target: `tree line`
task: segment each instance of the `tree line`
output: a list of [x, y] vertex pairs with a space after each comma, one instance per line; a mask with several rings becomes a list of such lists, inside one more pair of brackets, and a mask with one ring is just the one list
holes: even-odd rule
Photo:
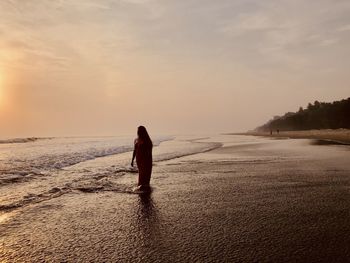
[[330, 103], [316, 101], [312, 104], [310, 102], [305, 110], [301, 106], [297, 112], [289, 112], [281, 116], [276, 116], [265, 124], [255, 129], [258, 131], [270, 131], [275, 130], [286, 131], [299, 130], [322, 129], [327, 129], [350, 128], [350, 97], [347, 99]]

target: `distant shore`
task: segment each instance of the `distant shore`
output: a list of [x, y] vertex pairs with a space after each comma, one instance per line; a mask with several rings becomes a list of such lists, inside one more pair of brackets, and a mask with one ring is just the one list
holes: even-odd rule
[[231, 133], [231, 135], [242, 135], [263, 136], [275, 138], [282, 138], [305, 139], [310, 139], [330, 141], [338, 143], [346, 144], [350, 144], [350, 129], [325, 129], [323, 130], [315, 130], [293, 131], [281, 131], [278, 133], [274, 129], [271, 136], [270, 132], [258, 132], [254, 131], [243, 133]]

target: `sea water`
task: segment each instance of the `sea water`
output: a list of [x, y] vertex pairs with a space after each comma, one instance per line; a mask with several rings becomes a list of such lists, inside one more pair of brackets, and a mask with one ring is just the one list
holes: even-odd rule
[[[123, 186], [115, 181], [127, 173], [137, 173], [137, 168], [130, 166], [134, 140], [134, 136], [116, 136], [114, 137], [71, 137], [49, 138], [30, 138], [7, 140], [0, 141], [0, 213], [7, 212], [18, 209], [24, 206], [54, 198], [73, 191], [93, 192], [98, 191], [129, 191], [133, 186]], [[220, 143], [206, 142], [199, 142], [200, 137], [173, 136], [154, 136], [153, 140], [154, 146], [154, 154], [153, 158], [155, 163], [161, 161], [175, 158], [212, 149], [221, 145]], [[159, 144], [166, 144], [166, 147], [159, 148]]]

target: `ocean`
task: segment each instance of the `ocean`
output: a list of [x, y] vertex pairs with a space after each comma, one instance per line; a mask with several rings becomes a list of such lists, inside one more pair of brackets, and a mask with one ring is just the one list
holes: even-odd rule
[[[0, 141], [0, 212], [13, 210], [28, 205], [50, 199], [75, 190], [86, 191], [101, 191], [105, 189], [116, 191], [130, 191], [133, 185], [127, 185], [122, 188], [114, 186], [107, 187], [100, 183], [102, 178], [112, 177], [117, 178], [127, 173], [137, 173], [137, 168], [130, 166], [134, 140], [134, 136], [117, 136], [115, 137], [70, 137], [48, 138], [34, 138], [12, 139]], [[155, 162], [163, 161], [213, 149], [221, 145], [220, 143], [206, 142], [196, 142], [199, 137], [181, 136], [174, 141], [175, 136], [154, 136], [153, 141], [155, 149], [153, 158]], [[159, 151], [157, 149], [158, 144], [173, 141]], [[97, 158], [101, 158], [98, 164], [92, 165]]]

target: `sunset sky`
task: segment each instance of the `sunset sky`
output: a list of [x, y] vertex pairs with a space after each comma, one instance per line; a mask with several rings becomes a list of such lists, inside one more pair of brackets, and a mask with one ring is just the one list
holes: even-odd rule
[[350, 0], [320, 0], [316, 1], [294, 0], [220, 0], [37, 0], [0, 0], [0, 137], [83, 135], [113, 135], [134, 133], [138, 125], [143, 124], [153, 133], [161, 134], [231, 132], [252, 129], [276, 115], [295, 110], [309, 102], [338, 100], [350, 97]]

